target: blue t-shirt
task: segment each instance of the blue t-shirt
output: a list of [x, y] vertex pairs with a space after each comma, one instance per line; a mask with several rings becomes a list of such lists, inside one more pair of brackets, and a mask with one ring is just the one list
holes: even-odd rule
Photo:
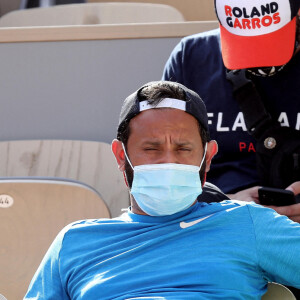
[[[219, 147], [219, 151], [213, 161], [207, 180], [218, 186], [226, 193], [234, 192], [254, 185], [259, 184], [256, 168], [255, 151], [255, 141], [247, 132], [243, 116], [237, 103], [233, 97], [231, 84], [227, 81], [225, 76], [226, 70], [222, 61], [219, 30], [211, 31], [186, 37], [175, 47], [165, 67], [163, 79], [181, 83], [198, 93], [205, 103], [207, 108], [211, 138], [217, 140]], [[283, 125], [300, 130], [300, 53], [298, 53], [281, 72], [274, 76], [266, 78], [259, 77], [254, 81], [265, 103], [265, 107], [275, 120], [279, 120]]]
[[258, 205], [231, 201], [225, 201], [220, 203], [198, 203], [184, 211], [170, 216], [156, 217], [139, 215], [128, 212], [115, 219], [88, 220], [76, 222], [66, 227], [57, 237], [46, 254], [31, 283], [25, 299], [62, 299], [103, 300], [112, 299], [116, 300], [133, 299], [179, 300], [186, 299], [260, 299], [265, 292], [268, 280], [300, 288], [300, 224], [293, 222], [286, 217], [278, 215], [275, 211]]

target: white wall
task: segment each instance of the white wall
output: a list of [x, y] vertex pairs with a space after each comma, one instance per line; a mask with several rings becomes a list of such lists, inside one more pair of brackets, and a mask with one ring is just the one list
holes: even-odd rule
[[[0, 74], [0, 129], [0, 141], [9, 140], [32, 139], [56, 139], [89, 140], [101, 141], [110, 143], [116, 135], [119, 113], [124, 99], [143, 84], [149, 81], [161, 79], [163, 68], [173, 48], [182, 37], [154, 37], [161, 34], [163, 28], [169, 30], [168, 26], [150, 25], [122, 26], [116, 27], [111, 25], [115, 33], [124, 28], [132, 29], [132, 33], [136, 33], [140, 27], [145, 36], [141, 38], [93, 39], [92, 27], [96, 33], [100, 30], [105, 33], [108, 28], [104, 26], [84, 27], [83, 35], [88, 34], [88, 40], [70, 40], [42, 42], [0, 42], [0, 59], [1, 63]], [[62, 38], [60, 32], [63, 28], [25, 29], [0, 29], [0, 36], [9, 38], [17, 36], [26, 38], [25, 33], [30, 32], [30, 38], [35, 38], [38, 31], [42, 39], [49, 31], [54, 32], [54, 37]], [[80, 33], [80, 27], [73, 26], [70, 35], [73, 39], [75, 33]], [[187, 24], [183, 23], [178, 25], [174, 25], [177, 29], [182, 27], [192, 28]], [[193, 29], [198, 31], [200, 25], [192, 23]], [[145, 29], [154, 30], [154, 36]]]

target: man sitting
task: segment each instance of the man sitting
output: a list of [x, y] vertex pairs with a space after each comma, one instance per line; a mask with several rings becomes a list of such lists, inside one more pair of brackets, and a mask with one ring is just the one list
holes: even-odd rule
[[125, 99], [120, 115], [117, 139], [112, 142], [112, 149], [120, 169], [124, 174], [130, 191], [131, 205], [127, 212], [115, 219], [86, 220], [75, 222], [61, 231], [46, 254], [31, 283], [25, 299], [157, 299], [259, 299], [266, 291], [268, 281], [274, 281], [300, 288], [300, 225], [268, 208], [256, 204], [229, 200], [218, 203], [197, 202], [197, 198], [202, 192], [202, 188], [213, 157], [217, 151], [217, 143], [209, 138], [206, 107], [198, 95], [180, 84], [169, 82], [153, 82], [145, 85]]

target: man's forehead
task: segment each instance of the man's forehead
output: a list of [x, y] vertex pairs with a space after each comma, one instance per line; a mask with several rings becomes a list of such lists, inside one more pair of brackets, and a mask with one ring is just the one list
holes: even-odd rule
[[156, 109], [152, 109], [146, 110], [137, 115], [136, 117], [132, 118], [129, 124], [130, 130], [129, 140], [128, 141], [130, 146], [137, 147], [143, 147], [152, 146], [163, 147], [168, 144], [175, 146], [173, 147], [186, 146], [195, 148], [200, 147], [202, 143], [202, 139], [199, 128], [199, 124], [196, 118], [184, 111], [172, 108], [160, 108]]
[[[175, 128], [185, 128], [189, 131], [193, 132], [194, 130], [198, 131], [199, 125], [198, 121], [195, 117], [188, 113], [180, 109], [161, 107], [163, 108], [148, 109], [143, 111], [130, 120], [129, 126], [132, 128], [135, 127], [139, 129], [147, 130], [156, 129], [156, 130], [161, 128], [167, 124]], [[195, 126], [191, 126], [194, 122]]]

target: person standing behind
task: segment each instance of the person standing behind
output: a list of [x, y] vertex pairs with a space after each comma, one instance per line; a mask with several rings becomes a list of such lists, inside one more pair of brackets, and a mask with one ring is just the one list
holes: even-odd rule
[[[278, 0], [274, 1], [250, 0], [215, 0], [215, 8], [220, 24], [220, 29], [210, 31], [186, 37], [174, 48], [164, 68], [163, 79], [178, 82], [197, 92], [203, 99], [207, 107], [211, 137], [216, 140], [220, 146], [220, 151], [216, 156], [207, 180], [216, 185], [232, 198], [258, 202], [258, 185], [261, 185], [256, 168], [256, 140], [248, 133], [244, 116], [233, 94], [233, 86], [226, 78], [227, 70], [246, 69], [247, 78], [250, 77], [263, 101], [265, 108], [273, 120], [280, 122], [283, 127], [287, 126], [299, 133], [300, 125], [300, 25], [299, 14], [300, 0]], [[280, 213], [289, 216], [292, 220], [300, 222], [300, 203], [289, 207], [274, 208]], [[300, 186], [300, 182], [295, 182], [287, 188], [296, 192]]]

